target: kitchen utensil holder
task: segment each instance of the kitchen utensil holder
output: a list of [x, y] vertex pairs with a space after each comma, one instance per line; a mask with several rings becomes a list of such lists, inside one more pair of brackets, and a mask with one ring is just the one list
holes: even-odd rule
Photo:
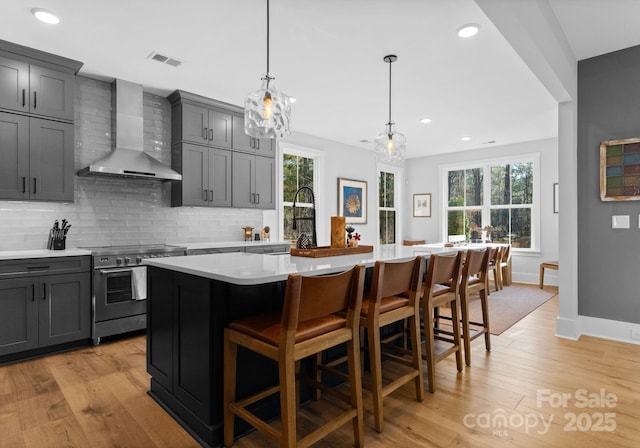
[[53, 239], [53, 250], [65, 250], [66, 248], [66, 238], [62, 238], [64, 239]]

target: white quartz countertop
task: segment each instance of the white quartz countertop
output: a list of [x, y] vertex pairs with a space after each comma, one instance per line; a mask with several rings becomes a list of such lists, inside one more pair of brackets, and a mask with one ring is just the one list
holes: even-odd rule
[[181, 243], [172, 244], [172, 245], [185, 247], [189, 250], [234, 247], [253, 247], [281, 245], [288, 245], [291, 243], [284, 241], [255, 241], [238, 241], [216, 242]]
[[10, 250], [0, 251], [0, 260], [30, 259], [35, 258], [41, 258], [64, 257], [74, 256], [91, 255], [91, 252], [85, 249], [71, 248], [72, 249], [60, 250], [37, 249], [33, 250]]
[[443, 248], [420, 246], [386, 246], [375, 247], [373, 252], [369, 253], [319, 258], [292, 256], [288, 254], [276, 254], [230, 253], [198, 255], [151, 259], [144, 260], [144, 264], [184, 273], [240, 285], [254, 285], [286, 280], [290, 273], [299, 273], [305, 275], [319, 275], [339, 272], [347, 269], [357, 264], [363, 264], [368, 267], [373, 266], [376, 260], [390, 261], [395, 260], [406, 260], [421, 254], [427, 256], [433, 253], [448, 252], [456, 248]]

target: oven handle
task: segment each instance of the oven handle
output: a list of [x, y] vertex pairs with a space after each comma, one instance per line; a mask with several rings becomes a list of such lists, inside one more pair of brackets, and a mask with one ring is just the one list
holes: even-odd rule
[[124, 268], [122, 269], [104, 269], [99, 271], [100, 274], [103, 275], [118, 273], [121, 273], [132, 272], [132, 268]]

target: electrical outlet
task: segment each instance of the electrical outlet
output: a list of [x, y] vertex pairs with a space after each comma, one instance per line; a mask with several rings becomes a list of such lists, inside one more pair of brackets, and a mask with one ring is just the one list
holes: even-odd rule
[[631, 337], [632, 339], [636, 339], [640, 340], [640, 327], [638, 328], [632, 328], [631, 333]]

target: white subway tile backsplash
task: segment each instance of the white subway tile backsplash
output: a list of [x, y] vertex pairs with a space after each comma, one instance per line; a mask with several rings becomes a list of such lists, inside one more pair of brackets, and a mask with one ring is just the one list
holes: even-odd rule
[[[170, 186], [153, 181], [92, 178], [82, 178], [75, 176], [75, 199], [73, 204], [34, 202], [0, 201], [0, 219], [9, 236], [0, 240], [0, 250], [41, 249], [46, 247], [49, 228], [56, 219], [66, 218], [72, 225], [67, 238], [67, 247], [163, 243], [189, 243], [211, 241], [243, 241], [243, 226], [262, 227], [263, 211], [245, 209], [182, 207], [170, 208]], [[83, 77], [77, 77], [75, 109], [75, 168], [80, 169], [111, 151], [111, 84]], [[170, 164], [171, 118], [171, 106], [166, 98], [144, 93], [144, 150], [165, 164]]]

